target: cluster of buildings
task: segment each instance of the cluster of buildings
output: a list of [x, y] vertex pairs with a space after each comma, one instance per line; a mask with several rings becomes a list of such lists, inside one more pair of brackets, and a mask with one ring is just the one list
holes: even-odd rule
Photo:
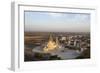
[[[74, 35], [62, 36], [64, 35], [60, 36], [54, 37], [50, 35], [48, 42], [46, 44], [43, 49], [46, 53], [47, 52], [55, 50], [59, 48], [66, 48], [72, 50], [70, 49], [75, 50], [79, 51], [77, 52], [82, 52], [87, 49], [90, 49], [90, 36], [88, 35]], [[54, 40], [54, 38], [55, 38], [55, 39]]]
[[90, 49], [90, 36], [88, 35], [69, 35], [67, 36], [63, 36], [59, 37], [59, 41], [63, 46], [64, 47], [70, 49], [76, 50], [81, 52], [87, 49]]

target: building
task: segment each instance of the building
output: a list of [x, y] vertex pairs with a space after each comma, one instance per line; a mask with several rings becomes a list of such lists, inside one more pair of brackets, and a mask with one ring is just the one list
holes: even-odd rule
[[56, 37], [56, 41], [54, 41], [52, 36], [51, 34], [47, 43], [43, 49], [44, 52], [47, 52], [55, 50], [58, 48], [59, 48], [59, 44], [58, 37]]

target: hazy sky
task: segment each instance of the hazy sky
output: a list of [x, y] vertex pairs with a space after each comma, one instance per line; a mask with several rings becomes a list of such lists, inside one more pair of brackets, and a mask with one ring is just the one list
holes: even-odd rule
[[45, 31], [50, 32], [48, 31], [53, 32], [90, 32], [90, 15], [88, 14], [72, 13], [61, 13], [47, 12], [35, 12], [25, 11], [25, 31], [40, 31], [44, 32]]

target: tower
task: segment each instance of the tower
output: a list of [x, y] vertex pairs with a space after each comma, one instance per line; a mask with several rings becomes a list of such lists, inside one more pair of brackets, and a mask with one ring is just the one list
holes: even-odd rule
[[57, 49], [59, 44], [58, 43], [58, 37], [56, 37], [56, 41], [54, 41], [52, 35], [50, 35], [49, 39], [45, 47], [43, 48], [44, 52], [47, 52], [52, 51], [56, 49]]

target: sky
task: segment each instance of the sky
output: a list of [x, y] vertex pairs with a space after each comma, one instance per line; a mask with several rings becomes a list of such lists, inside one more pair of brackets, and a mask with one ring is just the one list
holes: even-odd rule
[[25, 17], [24, 18], [25, 22], [24, 20], [25, 27], [25, 31], [29, 31], [33, 32], [37, 31], [46, 32], [90, 32], [90, 14], [83, 13], [79, 14], [81, 13], [66, 13], [68, 12], [64, 13], [48, 12], [39, 12], [29, 11], [25, 11], [24, 13]]

